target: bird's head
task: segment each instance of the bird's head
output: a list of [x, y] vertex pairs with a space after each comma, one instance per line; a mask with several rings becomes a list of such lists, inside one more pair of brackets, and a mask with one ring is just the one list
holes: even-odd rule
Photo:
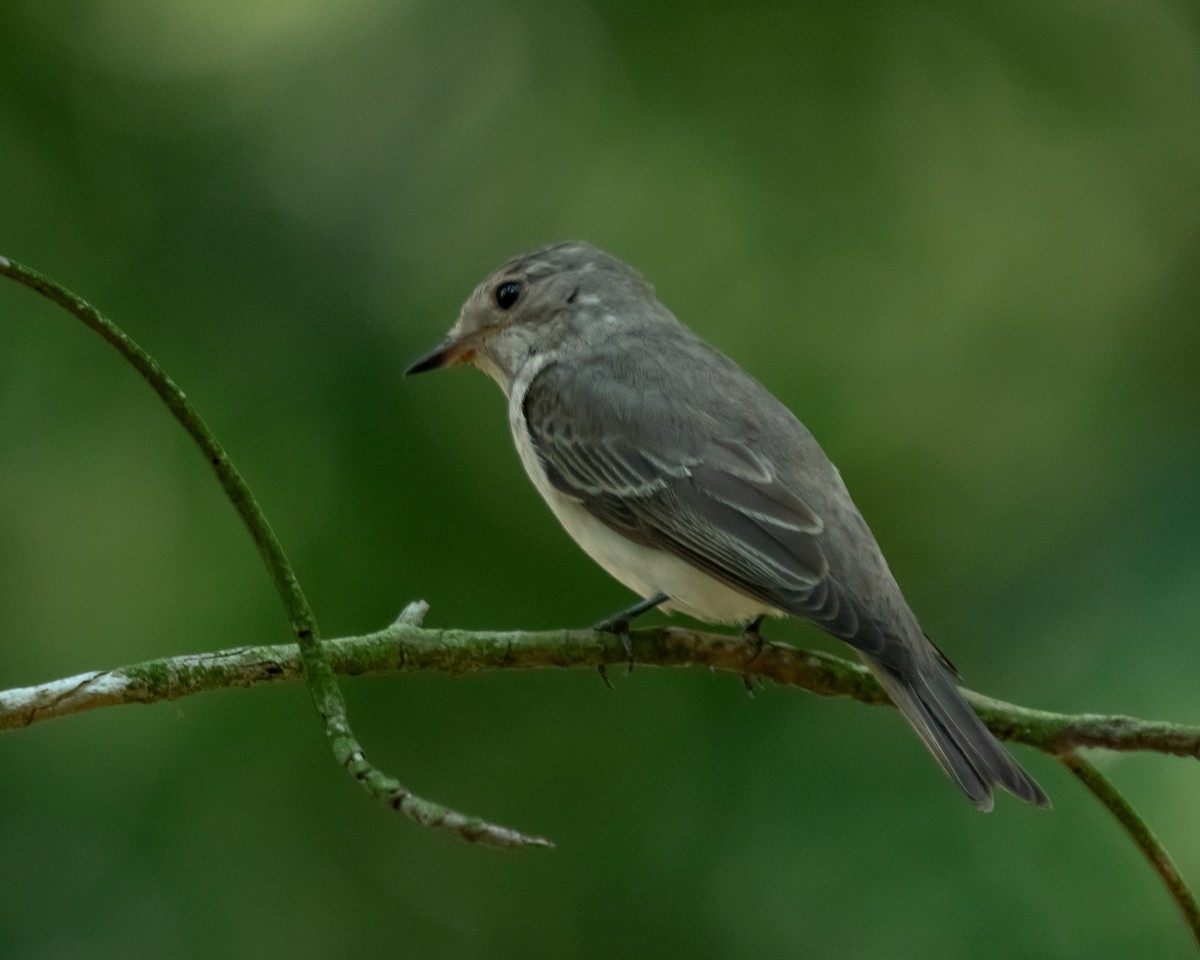
[[629, 307], [647, 303], [657, 304], [652, 287], [629, 266], [585, 242], [565, 242], [514, 257], [479, 284], [462, 307], [458, 319], [442, 343], [406, 368], [406, 375], [470, 362], [492, 376], [506, 392], [522, 367], [533, 357], [558, 348], [566, 338], [583, 335], [605, 322], [616, 323], [632, 313]]

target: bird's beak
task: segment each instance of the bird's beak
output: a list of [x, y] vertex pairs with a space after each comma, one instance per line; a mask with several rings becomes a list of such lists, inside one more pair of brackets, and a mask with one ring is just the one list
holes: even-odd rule
[[448, 338], [429, 353], [410, 364], [404, 372], [405, 376], [460, 364], [471, 360], [474, 355], [474, 346], [469, 337], [462, 338]]

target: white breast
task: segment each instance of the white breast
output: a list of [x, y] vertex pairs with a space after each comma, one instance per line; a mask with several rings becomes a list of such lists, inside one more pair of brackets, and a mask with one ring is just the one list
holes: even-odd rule
[[670, 599], [661, 606], [664, 611], [679, 611], [709, 622], [748, 622], [763, 614], [783, 615], [778, 611], [727, 586], [673, 554], [636, 543], [621, 535], [588, 512], [581, 504], [560, 492], [552, 486], [538, 458], [525, 422], [523, 407], [525, 395], [531, 382], [551, 358], [537, 355], [524, 366], [509, 391], [509, 420], [518, 454], [531, 480], [562, 525], [579, 546], [613, 577], [643, 598], [662, 593]]

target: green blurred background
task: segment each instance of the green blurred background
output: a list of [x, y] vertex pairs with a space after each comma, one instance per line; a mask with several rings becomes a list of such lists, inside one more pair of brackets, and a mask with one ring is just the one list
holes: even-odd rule
[[[156, 355], [193, 398], [252, 484], [290, 554], [328, 636], [374, 630], [413, 597], [429, 600], [431, 625], [513, 629], [586, 624], [631, 599], [567, 540], [520, 471], [497, 389], [474, 370], [402, 382], [404, 363], [440, 339], [475, 283], [510, 254], [555, 239], [583, 237], [638, 265], [678, 315], [774, 389], [813, 428], [842, 470], [926, 627], [978, 689], [1031, 705], [1200, 722], [1200, 323], [1200, 15], [1189, 1], [812, 4], [463, 3], [8, 0], [0, 30], [0, 248], [95, 301]], [[1049, 814], [1005, 802], [983, 817], [960, 798], [892, 712], [770, 687], [752, 701], [734, 678], [645, 668], [607, 692], [592, 672], [374, 678], [346, 683], [354, 721], [374, 758], [422, 793], [557, 840], [559, 849], [504, 855], [447, 840], [377, 811], [331, 763], [302, 687], [233, 691], [152, 707], [105, 710], [0, 737], [0, 956], [9, 959], [148, 956], [294, 958], [398, 954], [419, 957], [1186, 957], [1190, 940], [1149, 869], [1101, 807], [1047, 757], [1017, 749], [1056, 802]], [[0, 688], [168, 654], [287, 639], [286, 623], [255, 553], [200, 459], [141, 382], [76, 321], [11, 283], [0, 284]], [[1200, 767], [1148, 755], [1101, 760], [1200, 884]], [[768, 636], [824, 646], [811, 631], [775, 623]]]

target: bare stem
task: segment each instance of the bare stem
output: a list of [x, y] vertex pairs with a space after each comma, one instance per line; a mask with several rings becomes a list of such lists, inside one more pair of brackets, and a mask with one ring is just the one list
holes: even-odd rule
[[97, 309], [56, 282], [19, 263], [0, 256], [0, 272], [67, 310], [116, 349], [151, 387], [205, 456], [230, 504], [238, 514], [259, 551], [284, 606], [299, 647], [304, 674], [335, 759], [380, 803], [402, 812], [423, 825], [449, 830], [467, 839], [505, 847], [529, 844], [548, 845], [544, 838], [528, 837], [510, 829], [474, 819], [416, 796], [395, 779], [385, 775], [367, 759], [350, 726], [339, 684], [321, 645], [316, 618], [281, 545], [238, 469], [184, 393], [147, 352]]
[[1115, 817], [1155, 871], [1178, 908], [1198, 947], [1200, 947], [1200, 908], [1195, 897], [1171, 858], [1145, 822], [1109, 780], [1102, 775], [1096, 767], [1072, 749], [1062, 754], [1059, 759], [1100, 801]]

